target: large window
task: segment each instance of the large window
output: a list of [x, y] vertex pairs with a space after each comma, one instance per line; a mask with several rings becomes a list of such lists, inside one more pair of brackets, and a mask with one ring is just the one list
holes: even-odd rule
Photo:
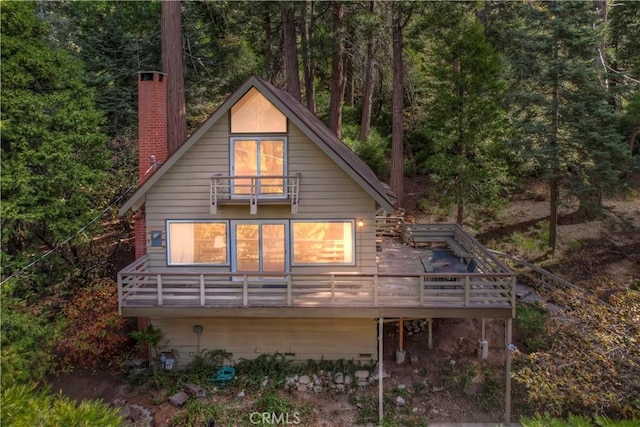
[[233, 195], [241, 195], [257, 194], [264, 195], [284, 195], [284, 178], [276, 178], [285, 176], [285, 138], [233, 138], [231, 142], [232, 148], [231, 176], [266, 177], [257, 179], [245, 178], [238, 178], [233, 181]]
[[202, 221], [198, 222], [176, 221], [168, 221], [168, 236], [169, 240], [168, 251], [168, 265], [192, 265], [197, 264], [220, 265], [229, 265], [229, 260], [227, 222], [216, 222]]
[[283, 221], [264, 221], [260, 222], [234, 221], [232, 224], [234, 244], [234, 255], [233, 270], [241, 272], [282, 272], [287, 271], [286, 249], [287, 237], [287, 223]]
[[354, 264], [354, 221], [330, 221], [322, 222], [300, 221], [292, 221], [293, 263], [298, 265], [311, 264]]
[[287, 129], [287, 124], [286, 117], [257, 90], [252, 88], [231, 108], [231, 133], [285, 133]]

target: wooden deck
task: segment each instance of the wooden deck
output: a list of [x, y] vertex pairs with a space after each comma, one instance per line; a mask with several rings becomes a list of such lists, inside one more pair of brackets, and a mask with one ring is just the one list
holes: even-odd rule
[[[478, 266], [471, 272], [464, 270], [467, 261], [460, 257], [461, 271], [429, 269], [428, 264], [433, 254], [433, 247], [412, 247], [394, 237], [380, 237], [378, 251], [378, 272], [374, 274], [356, 273], [337, 273], [315, 274], [294, 273], [264, 274], [259, 277], [244, 273], [194, 271], [187, 273], [176, 273], [168, 269], [150, 271], [146, 256], [121, 270], [118, 275], [119, 312], [130, 316], [147, 308], [172, 308], [176, 309], [201, 308], [232, 309], [328, 309], [348, 309], [339, 311], [374, 309], [462, 309], [513, 311], [515, 304], [515, 276], [509, 269], [469, 236], [455, 237]], [[435, 245], [442, 245], [442, 241], [435, 241]]]

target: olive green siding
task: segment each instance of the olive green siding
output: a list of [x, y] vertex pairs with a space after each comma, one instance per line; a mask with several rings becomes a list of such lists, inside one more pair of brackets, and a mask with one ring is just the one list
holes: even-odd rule
[[[292, 214], [289, 205], [258, 205], [257, 215], [251, 215], [248, 205], [232, 206], [223, 204], [216, 215], [210, 213], [210, 190], [211, 176], [216, 174], [229, 175], [229, 127], [227, 114], [211, 127], [155, 184], [145, 195], [147, 234], [152, 230], [163, 231], [165, 246], [159, 248], [147, 246], [151, 268], [166, 268], [166, 220], [243, 219], [251, 220], [272, 219], [339, 219], [362, 220], [364, 225], [356, 228], [356, 251], [355, 258], [356, 266], [308, 267], [292, 267], [292, 272], [355, 271], [375, 273], [376, 265], [375, 232], [375, 201], [336, 164], [296, 127], [290, 124], [287, 137], [288, 175], [301, 174], [299, 208], [297, 214]], [[168, 267], [177, 272], [193, 270], [189, 267]], [[224, 270], [229, 267], [217, 267]]]
[[[150, 318], [152, 325], [162, 330], [165, 344], [161, 351], [177, 350], [177, 367], [183, 367], [192, 360], [195, 355], [204, 350], [224, 350], [231, 353], [234, 362], [244, 359], [253, 359], [262, 354], [283, 353], [289, 360], [306, 361], [310, 359], [337, 360], [341, 359], [360, 361], [364, 363], [377, 359], [377, 327], [374, 319], [348, 319], [340, 318], [324, 319], [302, 318], [260, 318], [258, 322], [253, 318]], [[194, 325], [204, 326], [200, 338], [193, 330]]]

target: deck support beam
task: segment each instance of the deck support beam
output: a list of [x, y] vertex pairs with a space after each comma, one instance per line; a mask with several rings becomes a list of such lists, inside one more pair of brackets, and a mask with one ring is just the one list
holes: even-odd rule
[[506, 375], [505, 398], [505, 421], [506, 425], [510, 425], [511, 421], [511, 369], [512, 359], [511, 355], [512, 337], [512, 319], [508, 318], [505, 322], [505, 346], [506, 368]]
[[427, 345], [429, 350], [433, 349], [433, 318], [429, 318], [428, 321], [428, 341]]
[[384, 341], [383, 328], [384, 320], [381, 316], [378, 320], [378, 361], [379, 395], [378, 409], [379, 413], [379, 425], [383, 426], [383, 419], [384, 415], [383, 408], [383, 362], [384, 355], [383, 350], [383, 339]]
[[481, 319], [481, 338], [478, 344], [478, 356], [485, 361], [488, 357], [488, 343], [486, 339], [486, 320], [483, 316]]

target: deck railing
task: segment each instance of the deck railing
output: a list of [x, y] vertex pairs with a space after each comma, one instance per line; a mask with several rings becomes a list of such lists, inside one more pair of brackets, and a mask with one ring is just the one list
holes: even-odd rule
[[259, 202], [280, 203], [287, 203], [291, 205], [291, 212], [295, 214], [298, 210], [300, 178], [301, 174], [285, 176], [275, 175], [254, 176], [246, 175], [226, 176], [218, 174], [211, 177], [210, 208], [211, 214], [216, 214], [219, 204], [229, 202], [249, 204], [251, 214], [257, 214], [257, 206]]
[[308, 274], [304, 273], [262, 273], [259, 278], [254, 274], [223, 272], [191, 272], [149, 271], [147, 267], [148, 258], [142, 258], [121, 271], [118, 275], [119, 308], [138, 307], [418, 307], [461, 307], [508, 308], [513, 307], [515, 295], [515, 281], [511, 273], [423, 273], [379, 273], [375, 274], [349, 273]]
[[406, 245], [421, 246], [439, 244], [445, 245], [460, 257], [468, 260], [474, 259], [480, 271], [498, 273], [511, 273], [509, 267], [494, 254], [483, 246], [472, 236], [459, 225], [451, 223], [435, 223], [431, 224], [415, 223], [406, 223], [402, 217], [386, 216], [376, 217], [376, 233], [377, 237], [388, 236], [400, 238]]

